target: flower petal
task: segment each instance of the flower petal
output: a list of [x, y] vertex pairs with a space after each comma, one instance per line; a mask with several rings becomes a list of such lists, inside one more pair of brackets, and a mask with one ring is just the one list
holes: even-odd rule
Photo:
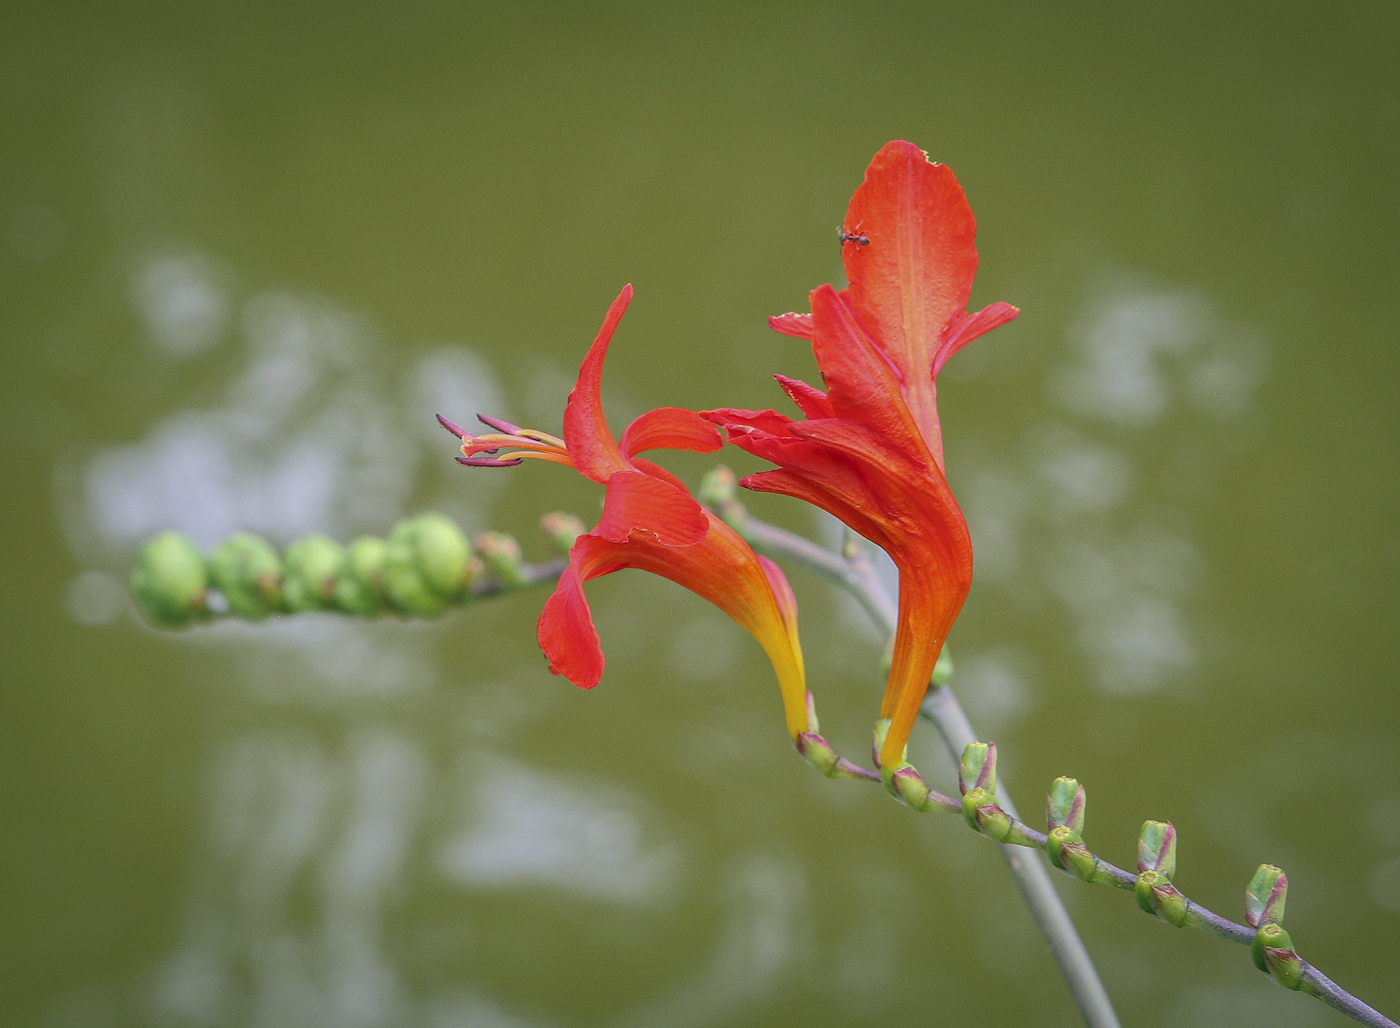
[[808, 339], [812, 337], [813, 327], [811, 314], [790, 313], [769, 317], [769, 325], [773, 330], [782, 334], [794, 337]]
[[997, 302], [975, 313], [965, 313], [954, 319], [945, 330], [945, 339], [940, 342], [934, 359], [933, 372], [936, 376], [950, 357], [971, 342], [995, 328], [1016, 318], [1021, 313], [1019, 309], [1005, 302]]
[[580, 545], [577, 541], [571, 553], [571, 562], [561, 574], [555, 591], [545, 603], [537, 625], [537, 639], [550, 663], [550, 672], [563, 676], [582, 688], [591, 689], [597, 685], [603, 672], [605, 663], [598, 636], [573, 558]]
[[910, 410], [903, 401], [897, 369], [887, 360], [887, 355], [865, 332], [856, 319], [855, 314], [830, 285], [823, 285], [811, 293], [814, 322], [813, 351], [828, 387], [826, 396], [836, 416], [862, 422], [884, 435], [892, 444], [914, 456], [924, 452], [938, 436], [936, 407], [931, 410], [932, 434], [913, 421]]
[[848, 208], [845, 231], [857, 231], [871, 241], [867, 246], [845, 244], [843, 254], [852, 303], [859, 321], [900, 374], [906, 399], [917, 423], [924, 429], [936, 416], [931, 380], [938, 343], [950, 321], [965, 310], [978, 262], [975, 246], [975, 220], [955, 176], [946, 166], [931, 163], [924, 152], [909, 142], [898, 141], [887, 144], [874, 157]]
[[833, 410], [825, 393], [803, 382], [780, 375], [773, 376], [784, 391], [807, 418], [833, 417]]
[[642, 457], [633, 457], [630, 462], [635, 469], [662, 481], [670, 484], [680, 491], [688, 494], [689, 491], [683, 481], [666, 469]]
[[770, 559], [760, 554], [756, 554], [758, 562], [764, 572], [783, 620], [788, 630], [795, 638], [797, 629], [797, 605], [795, 595], [784, 573], [779, 566]]
[[642, 451], [665, 448], [710, 453], [721, 449], [725, 440], [716, 425], [702, 418], [700, 414], [683, 408], [663, 407], [643, 414], [633, 421], [624, 432], [620, 444], [622, 450], [629, 458]]
[[615, 543], [627, 542], [637, 536], [651, 539], [666, 547], [685, 547], [700, 542], [710, 525], [702, 507], [684, 490], [641, 471], [628, 469], [614, 474], [608, 481], [603, 514], [593, 534]]
[[628, 468], [627, 462], [608, 428], [602, 411], [600, 391], [602, 366], [610, 340], [633, 295], [631, 284], [625, 286], [608, 310], [603, 324], [581, 366], [577, 381], [569, 396], [563, 419], [565, 441], [574, 466], [587, 477], [604, 485], [613, 474]]

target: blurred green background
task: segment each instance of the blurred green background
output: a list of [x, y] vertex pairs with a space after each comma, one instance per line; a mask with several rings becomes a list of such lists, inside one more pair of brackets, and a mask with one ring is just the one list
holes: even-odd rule
[[[0, 750], [0, 1025], [347, 1026], [1072, 1025], [1076, 1015], [992, 848], [952, 818], [914, 815], [871, 788], [821, 779], [790, 752], [771, 675], [757, 645], [716, 611], [673, 585], [630, 571], [589, 587], [610, 670], [592, 694], [550, 676], [532, 640], [538, 590], [425, 625], [315, 617], [160, 634], [137, 622], [121, 590], [135, 545], [170, 526], [207, 546], [240, 527], [283, 541], [315, 529], [349, 539], [425, 507], [519, 534], [538, 559], [535, 519], [549, 508], [596, 512], [597, 489], [560, 467], [465, 471], [431, 417], [491, 413], [554, 430], [576, 365], [621, 284], [638, 288], [606, 369], [613, 426], [654, 405], [782, 407], [771, 373], [816, 374], [806, 348], [764, 326], [841, 272], [835, 230], [868, 159], [889, 138], [910, 138], [955, 169], [982, 224], [975, 306], [1007, 299], [1025, 313], [957, 358], [939, 382], [950, 475], [974, 530], [978, 582], [952, 638], [959, 691], [1028, 815], [1056, 773], [1087, 784], [1090, 844], [1125, 865], [1143, 818], [1172, 818], [1181, 833], [1181, 888], [1233, 918], [1258, 862], [1289, 871], [1288, 924], [1303, 955], [1392, 1017], [1400, 1010], [1400, 712], [1396, 707], [1400, 323], [1400, 10], [1392, 4], [977, 4], [10, 4], [0, 16], [0, 247], [4, 681]], [[1065, 883], [1064, 893], [1129, 1025], [1336, 1025], [1341, 1016], [1266, 981], [1241, 947], [1149, 921], [1124, 894]], [[849, 602], [795, 570], [809, 667], [828, 736], [858, 755], [877, 710], [879, 645]], [[761, 496], [756, 511], [815, 536], [832, 529], [795, 503]], [[948, 763], [924, 728], [910, 754], [934, 779]], [[672, 461], [693, 483], [712, 459]]]

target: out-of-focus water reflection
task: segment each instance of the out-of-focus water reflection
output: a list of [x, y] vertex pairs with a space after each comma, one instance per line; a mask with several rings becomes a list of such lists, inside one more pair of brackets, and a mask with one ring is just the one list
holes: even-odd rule
[[[1204, 295], [1121, 277], [1096, 289], [1066, 327], [1067, 355], [1053, 367], [1045, 385], [1062, 418], [1041, 420], [1030, 429], [1021, 461], [1011, 466], [985, 465], [974, 472], [965, 503], [976, 546], [978, 580], [1016, 602], [1032, 605], [1042, 591], [1054, 596], [1073, 616], [1078, 644], [1100, 689], [1109, 694], [1146, 694], [1178, 681], [1198, 662], [1187, 605], [1207, 572], [1200, 550], [1185, 529], [1200, 495], [1163, 479], [1164, 452], [1174, 441], [1184, 449], [1166, 455], [1172, 479], [1197, 472], [1263, 442], [1252, 396], [1264, 373], [1265, 347], [1257, 329], [1222, 324]], [[1170, 429], [1160, 427], [1170, 413]]]

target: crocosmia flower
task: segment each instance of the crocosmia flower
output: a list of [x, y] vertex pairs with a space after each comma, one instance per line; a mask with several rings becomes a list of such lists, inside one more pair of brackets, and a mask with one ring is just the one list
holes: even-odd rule
[[899, 613], [892, 664], [880, 714], [891, 722], [878, 756], [887, 773], [903, 762], [905, 747], [938, 655], [967, 594], [971, 582], [972, 552], [966, 522], [946, 481], [935, 385], [936, 375], [952, 355], [975, 338], [1017, 316], [1019, 310], [1001, 302], [971, 314], [965, 309], [978, 263], [973, 215], [952, 172], [908, 142], [892, 142], [878, 152], [852, 199], [840, 237], [849, 289], [823, 285], [810, 293], [811, 314], [789, 314], [769, 319], [774, 330], [810, 340], [827, 390], [777, 375], [777, 380], [807, 420], [795, 420], [773, 411], [715, 410], [705, 415], [726, 428], [734, 444], [779, 466], [743, 479], [748, 488], [794, 496], [819, 506], [889, 553], [899, 571]]
[[484, 416], [478, 417], [495, 432], [475, 437], [442, 418], [443, 425], [462, 440], [461, 464], [494, 467], [517, 465], [527, 457], [568, 465], [606, 488], [602, 517], [592, 531], [577, 538], [570, 551], [569, 562], [538, 621], [538, 638], [554, 672], [585, 688], [595, 687], [604, 671], [604, 657], [582, 586], [589, 580], [625, 568], [641, 568], [676, 582], [721, 608], [754, 636], [768, 655], [779, 680], [789, 733], [795, 738], [809, 729], [803, 666], [797, 632], [795, 598], [782, 572], [775, 564], [755, 553], [734, 531], [699, 505], [676, 476], [636, 454], [658, 448], [713, 452], [724, 444], [718, 427], [688, 409], [662, 408], [640, 415], [616, 440], [605, 422], [600, 397], [602, 364], [612, 336], [633, 295], [629, 284], [614, 301], [584, 362], [564, 412], [563, 439]]

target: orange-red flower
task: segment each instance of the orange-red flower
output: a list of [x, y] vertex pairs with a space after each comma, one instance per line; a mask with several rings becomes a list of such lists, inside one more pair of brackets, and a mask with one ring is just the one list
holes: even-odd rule
[[726, 428], [733, 443], [780, 466], [742, 480], [748, 488], [796, 496], [822, 508], [889, 553], [899, 571], [899, 613], [892, 664], [880, 714], [891, 722], [878, 759], [887, 773], [903, 762], [906, 743], [937, 657], [967, 594], [971, 582], [972, 552], [966, 523], [944, 477], [942, 440], [936, 404], [935, 376], [952, 354], [980, 335], [1016, 317], [1018, 309], [1000, 302], [973, 314], [965, 311], [977, 265], [974, 216], [952, 172], [902, 140], [886, 145], [874, 158], [852, 199], [840, 237], [849, 290], [823, 285], [810, 294], [812, 314], [791, 314], [769, 319], [774, 330], [811, 340], [827, 391], [777, 375], [779, 383], [808, 420], [796, 421], [773, 411], [715, 410], [705, 415]]
[[480, 466], [511, 466], [531, 457], [568, 465], [606, 488], [603, 515], [594, 530], [576, 539], [555, 591], [545, 605], [538, 624], [538, 638], [554, 672], [587, 689], [601, 679], [605, 661], [582, 587], [588, 580], [628, 567], [650, 571], [680, 584], [718, 606], [754, 636], [769, 656], [779, 681], [789, 733], [795, 738], [809, 729], [803, 663], [797, 632], [795, 599], [781, 569], [756, 553], [730, 528], [699, 505], [675, 476], [636, 454], [658, 448], [712, 452], [724, 445], [721, 430], [692, 411], [665, 407], [640, 415], [616, 441], [606, 425], [600, 401], [601, 370], [609, 341], [633, 294], [629, 284], [612, 304], [601, 329], [583, 362], [564, 414], [563, 439], [479, 415], [496, 432], [474, 437], [441, 417], [444, 426], [462, 439], [461, 464]]

